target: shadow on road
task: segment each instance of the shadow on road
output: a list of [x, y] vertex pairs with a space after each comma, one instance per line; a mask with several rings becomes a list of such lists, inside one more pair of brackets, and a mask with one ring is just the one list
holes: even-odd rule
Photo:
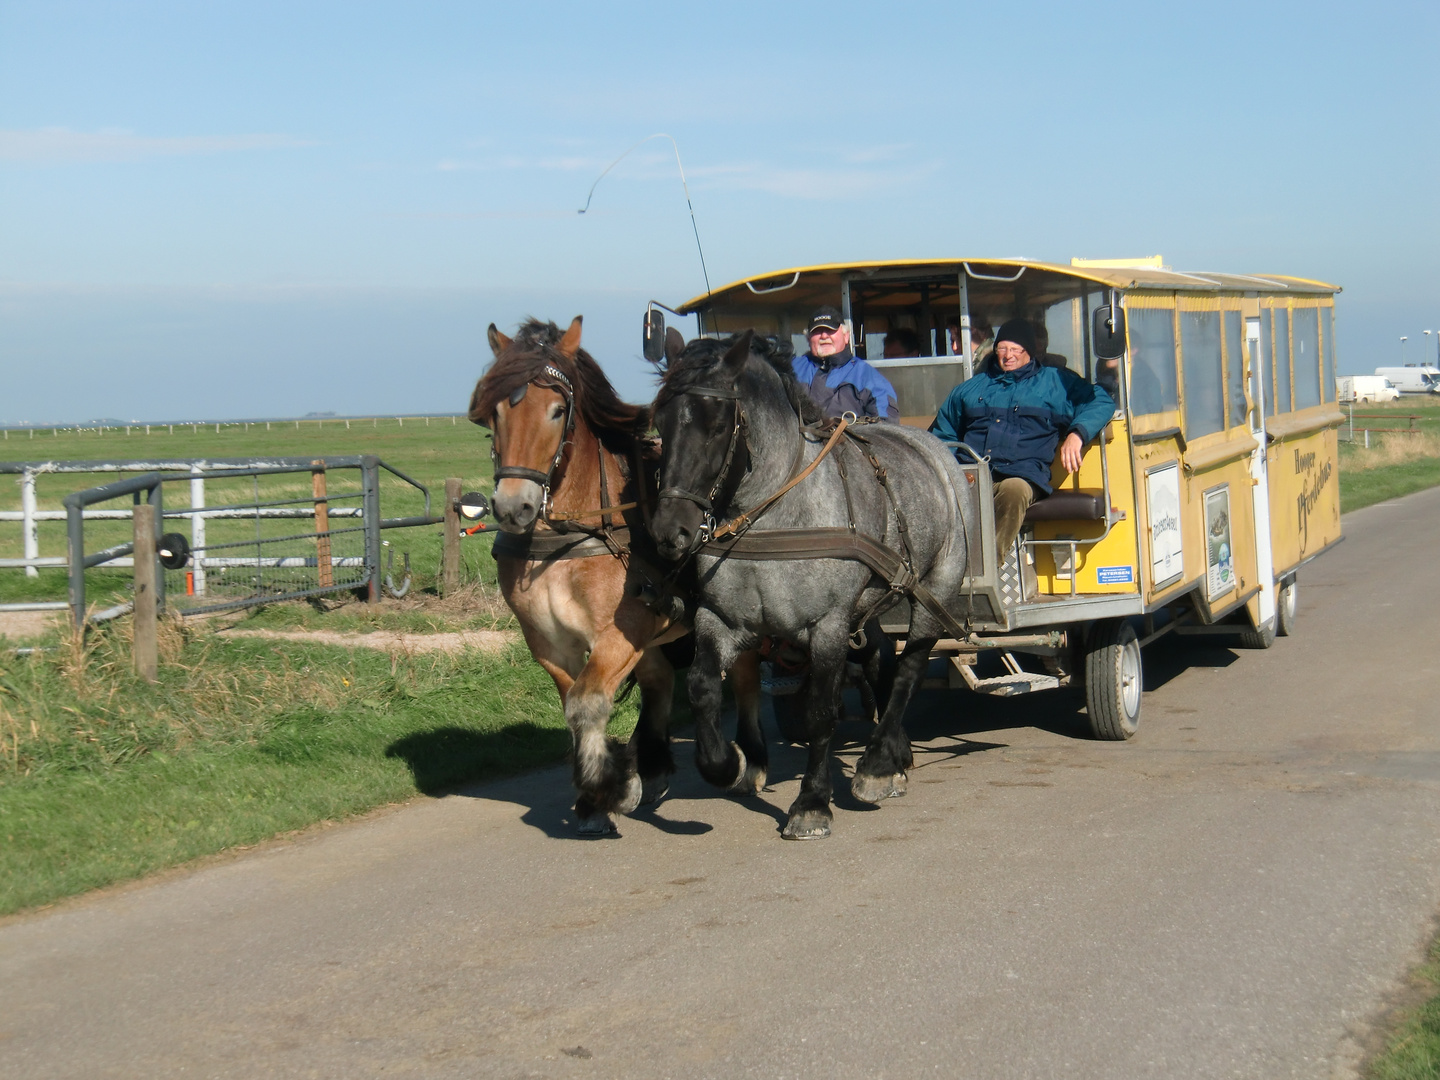
[[[387, 747], [387, 756], [406, 761], [418, 792], [433, 796], [450, 795], [506, 801], [526, 807], [521, 819], [551, 838], [577, 839], [570, 779], [554, 769], [513, 775], [562, 758], [569, 749], [570, 735], [563, 730], [519, 722], [500, 732], [482, 732], [450, 726], [406, 736]], [[905, 724], [915, 748], [916, 768], [1009, 746], [993, 736], [1014, 729], [1035, 728], [1067, 740], [1090, 741], [1083, 689], [1071, 688], [1006, 698], [977, 694], [964, 689], [917, 692]], [[1194, 668], [1225, 668], [1240, 659], [1225, 639], [1168, 637], [1145, 649], [1145, 691], [1155, 691]], [[836, 730], [834, 800], [836, 808], [860, 813], [876, 808], [850, 797], [848, 777], [874, 729], [870, 721], [857, 719], [859, 697], [848, 690], [845, 699], [847, 717]], [[780, 739], [768, 701], [763, 710], [765, 732], [770, 741], [769, 785], [798, 781], [805, 769], [807, 748]], [[727, 797], [701, 781], [693, 767], [692, 747], [683, 739], [676, 742], [678, 772], [671, 778], [671, 798], [702, 799]], [[699, 835], [714, 827], [703, 821], [673, 819], [665, 813], [675, 803], [665, 800], [631, 814], [629, 820], [673, 835]], [[766, 799], [737, 799], [737, 806], [774, 819], [779, 830], [787, 820], [784, 811]], [[723, 721], [726, 730], [733, 731], [732, 713]]]

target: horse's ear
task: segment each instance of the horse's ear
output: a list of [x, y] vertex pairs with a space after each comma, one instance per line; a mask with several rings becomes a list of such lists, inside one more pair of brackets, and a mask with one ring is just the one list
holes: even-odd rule
[[737, 340], [726, 353], [723, 359], [723, 365], [737, 377], [743, 369], [751, 351], [752, 343], [754, 334], [753, 330], [746, 330]]
[[558, 352], [570, 359], [574, 358], [580, 346], [582, 323], [583, 316], [576, 316], [556, 347]]
[[493, 353], [497, 356], [512, 344], [512, 339], [499, 332], [494, 323], [490, 323], [487, 332], [487, 339]]
[[684, 336], [672, 326], [666, 329], [664, 352], [667, 364], [673, 364], [680, 356], [685, 346]]

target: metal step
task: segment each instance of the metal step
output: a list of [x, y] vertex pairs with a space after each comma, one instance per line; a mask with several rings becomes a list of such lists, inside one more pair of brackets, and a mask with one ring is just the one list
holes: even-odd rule
[[1050, 675], [1026, 673], [1008, 674], [987, 679], [976, 679], [970, 688], [977, 692], [991, 694], [997, 696], [1010, 696], [1044, 690], [1056, 689], [1059, 685], [1058, 678]]
[[966, 686], [974, 692], [1002, 696], [1010, 696], [1039, 691], [1057, 689], [1060, 685], [1060, 679], [1055, 675], [1030, 673], [1022, 670], [1011, 654], [1005, 653], [1003, 658], [1009, 670], [1003, 675], [985, 679], [976, 678], [972, 665], [963, 662], [959, 656], [951, 658], [952, 667], [960, 674]]

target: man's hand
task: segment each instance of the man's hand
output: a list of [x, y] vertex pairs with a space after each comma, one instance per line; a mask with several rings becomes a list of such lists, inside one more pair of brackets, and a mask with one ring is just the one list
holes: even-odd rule
[[1060, 449], [1060, 460], [1067, 473], [1075, 474], [1080, 470], [1083, 448], [1083, 443], [1079, 434], [1072, 431], [1064, 440]]

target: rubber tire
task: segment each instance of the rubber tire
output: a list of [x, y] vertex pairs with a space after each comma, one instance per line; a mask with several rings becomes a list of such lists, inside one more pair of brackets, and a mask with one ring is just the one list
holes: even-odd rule
[[1292, 636], [1295, 632], [1297, 612], [1297, 594], [1298, 582], [1293, 578], [1282, 586], [1277, 597], [1277, 607], [1275, 621], [1276, 635], [1284, 637]]
[[1242, 630], [1240, 634], [1240, 643], [1245, 648], [1262, 650], [1271, 648], [1276, 641], [1278, 617], [1278, 611], [1276, 616], [1272, 618], [1265, 629], [1261, 630], [1249, 627]]
[[1097, 740], [1120, 741], [1131, 738], [1137, 732], [1140, 719], [1143, 682], [1142, 656], [1136, 633], [1126, 620], [1104, 620], [1093, 627], [1086, 643], [1085, 668], [1085, 686], [1087, 710], [1091, 735]]

